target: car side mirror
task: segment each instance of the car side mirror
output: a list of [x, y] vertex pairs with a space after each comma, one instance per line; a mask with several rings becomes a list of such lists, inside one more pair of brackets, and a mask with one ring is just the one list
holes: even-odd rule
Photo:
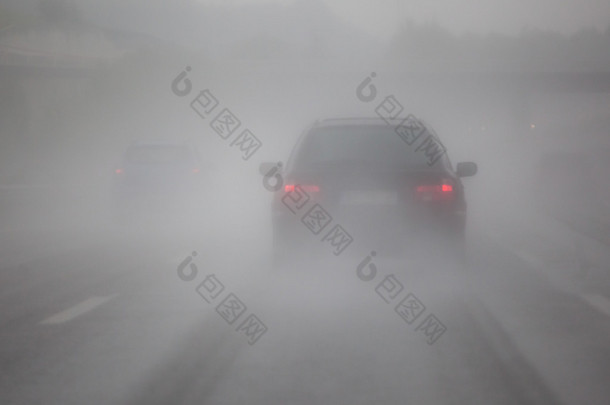
[[456, 166], [456, 173], [458, 177], [466, 177], [473, 176], [477, 173], [478, 169], [477, 164], [473, 162], [459, 162]]
[[270, 170], [276, 166], [277, 166], [277, 162], [261, 162], [259, 166], [259, 173], [263, 175], [266, 175]]

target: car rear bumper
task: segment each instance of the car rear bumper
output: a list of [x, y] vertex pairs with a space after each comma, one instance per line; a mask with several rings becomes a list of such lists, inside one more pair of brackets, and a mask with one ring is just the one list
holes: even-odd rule
[[316, 256], [325, 250], [327, 254], [332, 254], [330, 249], [322, 249], [324, 238], [335, 225], [341, 226], [354, 241], [353, 245], [365, 250], [355, 254], [367, 254], [371, 250], [392, 255], [420, 256], [446, 252], [457, 249], [463, 244], [465, 227], [465, 212], [440, 212], [435, 213], [420, 211], [418, 216], [412, 212], [408, 214], [399, 210], [366, 208], [362, 209], [341, 209], [324, 228], [319, 231], [308, 227], [306, 219], [308, 211], [293, 213], [284, 207], [275, 207], [272, 217], [274, 251], [281, 250], [289, 252], [289, 255]]

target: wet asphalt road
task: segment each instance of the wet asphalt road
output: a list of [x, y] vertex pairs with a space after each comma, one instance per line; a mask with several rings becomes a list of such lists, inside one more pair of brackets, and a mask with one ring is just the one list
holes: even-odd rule
[[[270, 270], [268, 248], [247, 249], [266, 237], [254, 231], [222, 235], [213, 232], [105, 226], [84, 228], [6, 229], [0, 233], [3, 259], [0, 274], [0, 404], [40, 403], [51, 404], [109, 403], [118, 404], [162, 403], [249, 404], [481, 403], [506, 404], [606, 404], [610, 394], [607, 378], [610, 373], [610, 315], [603, 291], [565, 290], [515, 250], [482, 229], [471, 232], [469, 262], [463, 269], [444, 262], [378, 255], [374, 260], [378, 272], [372, 281], [362, 281], [355, 270], [368, 253], [321, 257], [308, 264]], [[397, 304], [411, 292], [426, 309], [409, 323], [396, 312]], [[225, 289], [207, 303], [196, 290], [210, 274]], [[196, 275], [191, 282], [180, 279], [176, 268], [195, 250]], [[265, 328], [263, 333], [239, 326], [253, 314]], [[231, 314], [220, 307], [230, 294], [243, 305]], [[426, 330], [427, 315], [434, 315], [443, 326]], [[390, 294], [391, 286], [403, 286]]]

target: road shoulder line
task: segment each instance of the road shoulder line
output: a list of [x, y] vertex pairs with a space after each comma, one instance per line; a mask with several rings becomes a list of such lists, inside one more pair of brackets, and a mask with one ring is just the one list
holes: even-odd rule
[[114, 295], [103, 297], [92, 297], [54, 315], [40, 322], [41, 325], [49, 325], [65, 323], [74, 319], [100, 306], [116, 296], [118, 294], [112, 294]]

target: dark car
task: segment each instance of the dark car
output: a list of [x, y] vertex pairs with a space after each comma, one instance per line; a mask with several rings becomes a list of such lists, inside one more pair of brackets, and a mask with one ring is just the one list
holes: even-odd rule
[[115, 212], [119, 220], [148, 215], [159, 217], [176, 214], [194, 206], [199, 195], [202, 163], [198, 153], [194, 146], [186, 143], [158, 142], [135, 142], [128, 147], [114, 173], [113, 192]]
[[[469, 162], [459, 163], [453, 168], [443, 145], [434, 131], [419, 120], [408, 123], [389, 122], [379, 119], [331, 119], [317, 122], [305, 131], [298, 140], [286, 165], [281, 168], [282, 188], [275, 193], [272, 209], [273, 245], [275, 263], [282, 263], [286, 260], [311, 256], [328, 241], [332, 246], [332, 232], [346, 232], [344, 240], [370, 244], [370, 249], [416, 255], [423, 244], [440, 250], [449, 249], [458, 254], [462, 251], [466, 221], [466, 202], [461, 177], [474, 175], [477, 170], [476, 164]], [[260, 169], [261, 173], [269, 175], [274, 169], [272, 163], [262, 163]], [[330, 249], [336, 254], [342, 253], [336, 242]]]

